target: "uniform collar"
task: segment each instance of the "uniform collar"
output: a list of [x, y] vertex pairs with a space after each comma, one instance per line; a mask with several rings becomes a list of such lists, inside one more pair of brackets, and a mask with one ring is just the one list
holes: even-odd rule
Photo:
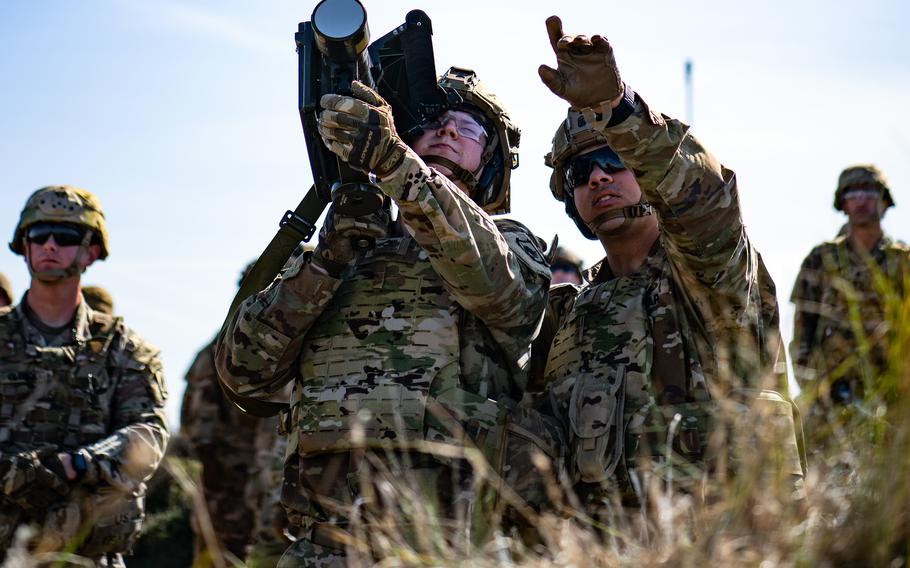
[[90, 336], [90, 325], [92, 311], [83, 297], [78, 304], [72, 320], [66, 327], [70, 329], [55, 335], [53, 331], [37, 322], [37, 317], [28, 307], [25, 300], [26, 295], [24, 293], [22, 298], [13, 310], [17, 318], [21, 323], [24, 335], [28, 343], [48, 347], [56, 347], [73, 344], [83, 344]]
[[[586, 281], [592, 284], [597, 284], [614, 279], [615, 275], [613, 274], [606, 257], [604, 258], [588, 269], [584, 271]], [[648, 255], [641, 266], [632, 274], [638, 274], [644, 271], [651, 271], [660, 264], [663, 249], [660, 238], [655, 240]]]

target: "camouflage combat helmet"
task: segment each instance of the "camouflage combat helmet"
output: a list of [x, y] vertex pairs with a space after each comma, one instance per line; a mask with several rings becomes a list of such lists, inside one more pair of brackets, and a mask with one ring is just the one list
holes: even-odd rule
[[550, 186], [551, 192], [558, 201], [564, 202], [566, 212], [586, 238], [593, 240], [597, 238], [589, 227], [583, 222], [578, 214], [572, 197], [567, 195], [565, 184], [565, 168], [572, 157], [592, 148], [607, 144], [607, 139], [602, 133], [588, 126], [587, 122], [580, 111], [570, 108], [566, 119], [561, 122], [552, 140], [552, 150], [544, 157], [545, 165], [553, 169], [550, 179]]
[[[473, 70], [456, 67], [452, 67], [439, 79], [439, 85], [450, 93], [454, 91], [468, 108], [472, 107], [482, 114], [488, 134], [488, 139], [481, 158], [481, 163], [484, 167], [478, 180], [471, 173], [460, 168], [452, 173], [472, 190], [474, 200], [487, 212], [491, 214], [510, 212], [510, 179], [511, 171], [519, 166], [518, 150], [520, 135], [520, 130], [511, 120], [499, 100], [481, 84]], [[455, 104], [456, 109], [461, 105]]]
[[847, 188], [857, 186], [871, 186], [879, 188], [882, 194], [882, 198], [887, 208], [895, 205], [893, 198], [884, 175], [877, 167], [873, 165], [865, 164], [852, 166], [845, 169], [840, 174], [834, 198], [834, 208], [839, 211], [843, 211], [843, 207], [844, 195]]
[[81, 290], [83, 297], [92, 310], [106, 314], [113, 315], [114, 311], [114, 305], [112, 296], [106, 289], [100, 286], [83, 286]]
[[[565, 169], [572, 157], [596, 147], [605, 147], [610, 150], [606, 136], [589, 125], [581, 112], [571, 107], [566, 119], [561, 122], [552, 140], [552, 150], [544, 156], [545, 165], [553, 169], [550, 180], [550, 189], [555, 198], [564, 203], [566, 212], [586, 238], [593, 240], [597, 239], [593, 231], [579, 216], [572, 197], [565, 186]], [[617, 210], [615, 216], [630, 218], [647, 216], [652, 213], [651, 205], [642, 201], [637, 204]], [[619, 157], [615, 155], [616, 161], [621, 162]]]
[[580, 256], [562, 246], [557, 246], [551, 261], [550, 262], [551, 266], [562, 265], [574, 267], [580, 274], [584, 263]]
[[109, 241], [103, 213], [98, 199], [89, 191], [71, 186], [48, 186], [35, 191], [28, 199], [22, 212], [9, 247], [14, 253], [21, 255], [25, 254], [23, 238], [28, 227], [39, 222], [67, 223], [84, 227], [92, 231], [94, 235], [92, 242], [100, 245], [99, 260], [108, 257]]

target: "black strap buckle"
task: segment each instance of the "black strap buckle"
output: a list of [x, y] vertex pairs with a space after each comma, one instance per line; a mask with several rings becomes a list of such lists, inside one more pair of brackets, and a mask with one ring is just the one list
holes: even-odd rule
[[635, 218], [644, 217], [653, 214], [653, 209], [651, 204], [647, 202], [641, 202], [634, 205], [624, 208], [625, 217], [630, 218]]
[[316, 230], [316, 226], [297, 214], [295, 211], [287, 210], [283, 216], [279, 223], [279, 227], [283, 228], [287, 227], [301, 236], [301, 240], [305, 242], [309, 242]]

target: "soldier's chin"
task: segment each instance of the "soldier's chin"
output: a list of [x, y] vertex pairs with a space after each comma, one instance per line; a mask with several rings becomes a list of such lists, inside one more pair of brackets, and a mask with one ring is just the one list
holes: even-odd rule
[[598, 224], [594, 231], [596, 235], [613, 236], [623, 233], [628, 224], [626, 217], [619, 217], [606, 220]]

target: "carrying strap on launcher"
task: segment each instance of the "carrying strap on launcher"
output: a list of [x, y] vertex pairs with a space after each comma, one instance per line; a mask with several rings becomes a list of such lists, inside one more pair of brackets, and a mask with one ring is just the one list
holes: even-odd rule
[[[243, 301], [267, 287], [281, 270], [295, 249], [302, 242], [309, 242], [315, 232], [317, 220], [330, 202], [321, 196], [313, 185], [295, 209], [286, 211], [279, 223], [279, 230], [261, 254], [242, 282], [233, 300], [221, 329], [219, 338], [223, 338], [240, 305]], [[225, 396], [244, 412], [259, 417], [271, 417], [288, 408], [288, 404], [264, 401], [234, 393], [219, 375], [218, 379]]]

